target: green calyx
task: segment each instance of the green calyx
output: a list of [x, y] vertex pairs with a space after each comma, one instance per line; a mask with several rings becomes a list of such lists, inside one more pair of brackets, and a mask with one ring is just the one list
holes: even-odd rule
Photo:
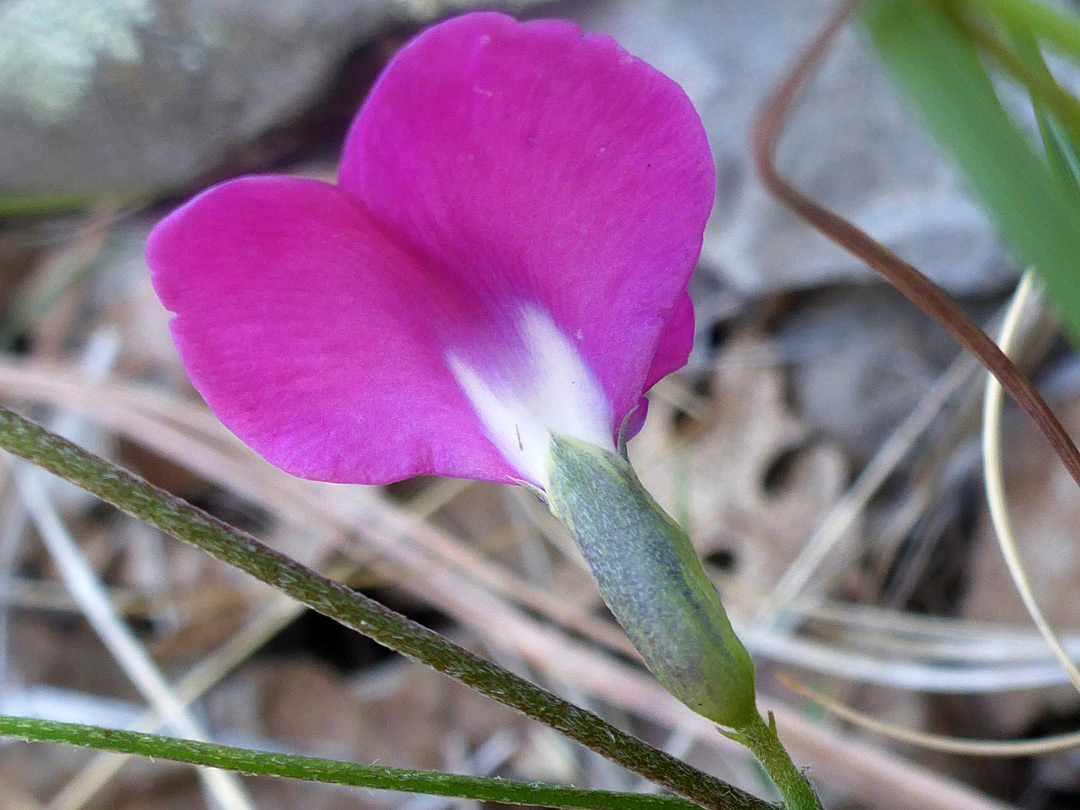
[[549, 477], [547, 497], [550, 508], [576, 539], [603, 599], [642, 656], [647, 666], [670, 693], [696, 712], [727, 728], [736, 730], [755, 727], [761, 722], [755, 705], [754, 664], [733, 631], [716, 590], [706, 574], [685, 531], [667, 515], [643, 487], [626, 459], [605, 449], [567, 437], [553, 436], [549, 444]]

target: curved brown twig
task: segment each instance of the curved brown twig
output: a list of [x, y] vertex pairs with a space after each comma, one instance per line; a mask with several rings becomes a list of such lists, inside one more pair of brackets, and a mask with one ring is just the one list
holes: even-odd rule
[[866, 263], [923, 311], [945, 328], [994, 375], [1008, 394], [1026, 411], [1049, 441], [1074, 480], [1080, 485], [1080, 452], [1057, 418], [1029, 380], [984, 332], [964, 314], [944, 291], [914, 267], [900, 258], [855, 225], [802, 193], [785, 180], [777, 170], [774, 159], [777, 144], [792, 106], [804, 84], [818, 68], [832, 41], [860, 0], [843, 0], [803, 52], [799, 54], [783, 79], [768, 96], [759, 110], [752, 131], [751, 150], [758, 173], [769, 192], [828, 238]]

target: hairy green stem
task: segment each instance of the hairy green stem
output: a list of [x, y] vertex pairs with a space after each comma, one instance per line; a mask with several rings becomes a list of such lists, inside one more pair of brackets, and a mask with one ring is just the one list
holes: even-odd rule
[[57, 475], [168, 534], [190, 544], [280, 590], [313, 609], [403, 655], [424, 664], [552, 728], [618, 764], [710, 810], [770, 810], [771, 805], [712, 776], [706, 774], [632, 736], [592, 714], [462, 648], [430, 630], [268, 548], [252, 536], [226, 524], [118, 466], [88, 452], [9, 410], [0, 406], [0, 446]]
[[90, 748], [221, 769], [249, 775], [271, 776], [324, 783], [506, 803], [585, 810], [692, 810], [696, 805], [680, 797], [582, 789], [568, 786], [518, 782], [509, 780], [359, 764], [306, 756], [257, 751], [163, 736], [83, 725], [5, 716], [0, 716], [0, 736], [24, 740]]
[[777, 736], [775, 722], [770, 712], [768, 724], [755, 713], [756, 722], [750, 723], [729, 735], [743, 744], [750, 750], [771, 779], [783, 798], [787, 810], [822, 810], [821, 805], [810, 783], [793, 762]]

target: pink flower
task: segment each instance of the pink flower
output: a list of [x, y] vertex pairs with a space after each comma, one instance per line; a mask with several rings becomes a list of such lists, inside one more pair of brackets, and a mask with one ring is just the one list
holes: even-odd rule
[[613, 449], [619, 428], [633, 411], [632, 427], [640, 426], [642, 392], [687, 361], [694, 319], [685, 287], [700, 251], [702, 232], [714, 197], [714, 171], [702, 124], [680, 87], [605, 37], [583, 34], [572, 24], [556, 21], [518, 22], [501, 14], [476, 12], [431, 27], [402, 49], [380, 77], [349, 132], [337, 185], [281, 176], [244, 177], [208, 189], [165, 219], [150, 236], [147, 253], [157, 294], [173, 313], [172, 332], [192, 382], [225, 425], [270, 462], [298, 476], [335, 482], [386, 483], [421, 474], [544, 484], [550, 431]]

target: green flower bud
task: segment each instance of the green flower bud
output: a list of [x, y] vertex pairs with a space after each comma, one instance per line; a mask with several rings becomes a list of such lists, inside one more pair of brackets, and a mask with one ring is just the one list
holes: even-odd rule
[[753, 662], [733, 631], [716, 590], [706, 574], [684, 530], [667, 515], [643, 487], [626, 459], [603, 448], [563, 436], [553, 436], [549, 444], [548, 505], [577, 541], [603, 599], [642, 656], [647, 666], [670, 693], [696, 712], [725, 727], [738, 730], [761, 724], [755, 702]]

